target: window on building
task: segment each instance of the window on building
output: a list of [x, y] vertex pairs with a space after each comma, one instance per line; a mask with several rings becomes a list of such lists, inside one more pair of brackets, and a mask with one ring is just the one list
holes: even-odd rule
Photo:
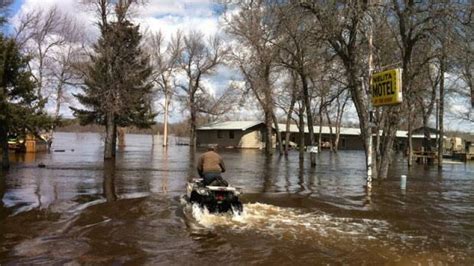
[[217, 138], [222, 138], [223, 137], [222, 132], [223, 131], [218, 130], [217, 133]]
[[229, 137], [230, 139], [234, 139], [234, 131], [230, 130], [229, 133]]

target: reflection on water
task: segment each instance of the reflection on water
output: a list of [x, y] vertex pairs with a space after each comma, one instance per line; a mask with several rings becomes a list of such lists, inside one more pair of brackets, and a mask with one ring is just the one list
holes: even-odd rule
[[[244, 212], [240, 215], [213, 215], [183, 201], [186, 180], [196, 175], [194, 164], [197, 157], [185, 146], [171, 146], [167, 149], [153, 144], [150, 136], [127, 135], [127, 146], [119, 148], [115, 162], [103, 162], [101, 138], [98, 134], [73, 134], [57, 133], [52, 153], [23, 157], [15, 154], [12, 170], [0, 176], [0, 264], [61, 264], [65, 263], [94, 264], [126, 263], [167, 265], [172, 264], [288, 264], [298, 263], [319, 264], [474, 264], [474, 164], [446, 164], [442, 170], [420, 166], [407, 169], [402, 157], [397, 157], [391, 170], [389, 179], [382, 182], [375, 181], [370, 194], [365, 187], [364, 152], [342, 151], [336, 154], [325, 151], [318, 155], [317, 168], [311, 170], [308, 160], [301, 162], [296, 151], [286, 158], [277, 156], [268, 159], [257, 150], [221, 150], [228, 170], [224, 176], [232, 184], [243, 188]], [[403, 173], [408, 176], [406, 189], [400, 189], [400, 177]], [[46, 168], [37, 168], [39, 162], [46, 164]]]

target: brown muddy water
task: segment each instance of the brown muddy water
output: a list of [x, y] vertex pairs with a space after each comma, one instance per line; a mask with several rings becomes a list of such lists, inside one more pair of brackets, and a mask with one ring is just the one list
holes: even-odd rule
[[[15, 156], [12, 170], [0, 176], [0, 264], [71, 264], [205, 265], [216, 264], [235, 265], [256, 264], [260, 265], [321, 264], [460, 265], [474, 265], [474, 164], [448, 163], [441, 172], [435, 167], [416, 166], [407, 171], [403, 157], [398, 157], [388, 179], [375, 184], [369, 192], [365, 187], [364, 157], [361, 151], [342, 151], [337, 154], [324, 151], [318, 155], [317, 169], [309, 169], [308, 160], [300, 165], [297, 152], [291, 153], [286, 159], [275, 156], [269, 160], [256, 150], [221, 150], [228, 169], [225, 176], [232, 184], [243, 188], [244, 213], [240, 215], [212, 215], [186, 203], [183, 199], [187, 178], [195, 175], [193, 162], [187, 146], [172, 146], [166, 151], [159, 145], [152, 146], [151, 136], [127, 135], [127, 147], [119, 149], [115, 166], [103, 166], [100, 135], [57, 133], [52, 150], [65, 150], [46, 154]], [[406, 190], [400, 189], [400, 177], [403, 173], [408, 176]], [[46, 168], [37, 168], [39, 162], [46, 164]]]

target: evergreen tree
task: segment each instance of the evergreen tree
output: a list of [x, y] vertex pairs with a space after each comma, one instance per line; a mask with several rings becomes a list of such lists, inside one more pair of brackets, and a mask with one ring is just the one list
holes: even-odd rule
[[2, 168], [6, 169], [9, 168], [8, 148], [8, 135], [11, 134], [22, 137], [25, 137], [27, 133], [37, 134], [41, 130], [51, 127], [52, 123], [52, 119], [41, 111], [44, 102], [38, 101], [35, 92], [35, 85], [27, 68], [28, 59], [21, 54], [14, 40], [5, 37], [0, 34], [0, 147], [2, 150]]
[[100, 25], [102, 35], [93, 48], [95, 53], [90, 56], [90, 63], [87, 68], [85, 82], [82, 93], [74, 95], [86, 109], [71, 108], [80, 121], [82, 125], [94, 123], [106, 126], [106, 134], [104, 152], [104, 159], [109, 159], [115, 157], [117, 127], [136, 126], [140, 128], [146, 128], [152, 125], [155, 115], [151, 109], [151, 103], [152, 85], [149, 78], [152, 72], [148, 57], [143, 55], [140, 43], [142, 37], [139, 31], [139, 27], [130, 22], [123, 13], [117, 12], [117, 20], [113, 22], [107, 22], [104, 18]]

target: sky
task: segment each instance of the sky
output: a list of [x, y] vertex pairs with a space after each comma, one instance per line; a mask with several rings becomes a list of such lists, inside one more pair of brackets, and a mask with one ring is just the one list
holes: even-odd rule
[[[222, 8], [212, 0], [148, 0], [146, 5], [133, 10], [135, 21], [139, 23], [142, 31], [151, 32], [161, 31], [168, 40], [177, 30], [181, 30], [186, 33], [190, 30], [198, 30], [209, 36], [215, 34], [221, 34], [221, 26], [219, 22], [222, 12]], [[85, 26], [85, 31], [94, 39], [98, 33], [95, 23], [97, 19], [94, 15], [91, 8], [81, 4], [79, 0], [15, 0], [9, 9], [12, 24], [16, 23], [21, 15], [29, 11], [41, 8], [46, 9], [49, 7], [55, 6], [69, 16], [75, 19]], [[203, 81], [209, 88], [211, 92], [215, 92], [221, 89], [225, 89], [233, 80], [240, 79], [238, 71], [227, 67], [220, 67], [214, 77], [207, 78]], [[463, 131], [474, 131], [474, 124], [467, 122], [461, 122], [454, 119], [450, 119], [448, 114], [446, 121], [446, 127], [454, 130], [459, 129]], [[255, 110], [255, 107], [247, 107], [240, 110], [234, 114], [234, 119], [258, 119], [261, 114], [249, 110]], [[185, 118], [179, 107], [175, 106], [174, 111], [171, 117], [171, 121], [176, 122]], [[353, 115], [345, 118], [350, 121], [356, 121], [355, 109], [345, 113]], [[63, 116], [67, 117], [71, 117], [72, 115], [67, 106], [62, 109]], [[455, 102], [446, 104], [454, 109], [462, 105]]]
[[[210, 36], [216, 34], [220, 34], [219, 18], [223, 11], [220, 5], [216, 4], [214, 0], [148, 0], [146, 5], [137, 7], [132, 10], [132, 16], [134, 21], [139, 24], [142, 32], [156, 32], [161, 31], [166, 40], [169, 40], [173, 34], [180, 30], [186, 33], [191, 30], [197, 30], [202, 32], [206, 36]], [[75, 19], [82, 25], [89, 38], [93, 40], [97, 38], [98, 32], [95, 24], [97, 20], [92, 7], [81, 4], [79, 0], [16, 0], [10, 7], [11, 24], [15, 25], [23, 14], [39, 8], [44, 9], [55, 6], [61, 11], [70, 17]], [[224, 89], [228, 87], [233, 80], [239, 78], [237, 72], [227, 67], [219, 67], [215, 76], [203, 78], [203, 82], [208, 88], [211, 93], [215, 93], [220, 89]], [[176, 122], [183, 119], [182, 113], [179, 106], [176, 105], [174, 115], [171, 116], [171, 121]], [[64, 117], [73, 117], [66, 105], [61, 112]], [[255, 116], [249, 114], [245, 115], [255, 119]], [[55, 108], [52, 104], [50, 108]]]

